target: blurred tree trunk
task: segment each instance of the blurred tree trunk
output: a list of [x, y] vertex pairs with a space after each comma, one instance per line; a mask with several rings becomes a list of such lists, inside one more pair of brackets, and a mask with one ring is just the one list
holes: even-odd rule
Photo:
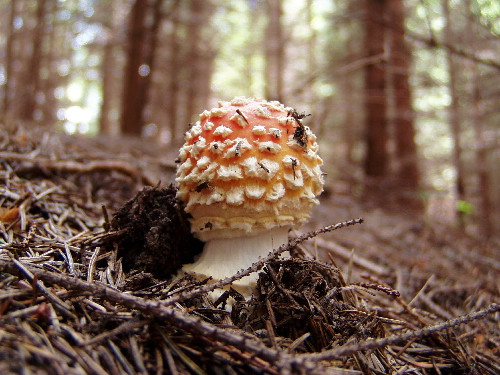
[[[244, 54], [244, 59], [243, 74], [242, 81], [245, 82], [244, 92], [247, 96], [251, 96], [252, 94], [255, 82], [256, 82], [254, 74], [255, 68], [255, 58], [258, 53], [256, 46], [256, 42], [255, 33], [247, 32], [245, 43], [246, 47], [243, 52]], [[249, 3], [249, 13], [246, 21], [248, 25], [250, 25], [257, 20], [259, 16], [258, 7], [256, 3]]]
[[102, 100], [100, 108], [99, 127], [99, 133], [107, 135], [113, 135], [113, 132], [110, 120], [111, 103], [112, 93], [112, 79], [115, 64], [113, 56], [114, 42], [111, 36], [111, 30], [108, 30], [108, 34], [104, 43], [102, 55], [101, 69], [102, 89]]
[[[315, 124], [315, 120], [317, 115], [318, 102], [315, 87], [318, 72], [318, 68], [316, 52], [317, 38], [317, 32], [313, 25], [314, 17], [314, 0], [307, 0], [306, 8], [307, 24], [310, 30], [310, 34], [307, 40], [307, 62], [308, 72], [311, 77], [307, 84], [306, 93], [306, 102], [308, 103], [309, 109], [312, 115], [310, 122], [311, 124]], [[312, 129], [315, 131], [320, 129]]]
[[124, 81], [121, 118], [121, 131], [123, 134], [140, 136], [142, 128], [142, 113], [145, 105], [144, 100], [144, 84], [145, 76], [138, 73], [145, 60], [145, 46], [147, 38], [146, 31], [146, 19], [149, 0], [135, 0], [132, 6], [129, 17], [128, 26], [128, 34], [126, 60], [126, 64], [124, 74]]
[[489, 238], [493, 235], [492, 210], [492, 203], [490, 189], [490, 178], [488, 170], [488, 159], [486, 143], [484, 134], [483, 119], [481, 108], [481, 91], [479, 85], [480, 77], [476, 66], [473, 72], [472, 78], [473, 88], [472, 87], [473, 100], [472, 117], [475, 135], [475, 145], [476, 143], [475, 153], [476, 171], [479, 182], [480, 216], [480, 229], [484, 237]]
[[[202, 32], [202, 38], [198, 47], [200, 51], [198, 89], [198, 93], [197, 106], [192, 114], [196, 114], [208, 106], [211, 93], [212, 78], [214, 70], [215, 60], [219, 46], [214, 46], [212, 42], [213, 38], [205, 36], [210, 34]], [[206, 5], [205, 5], [200, 26], [204, 30], [210, 30], [211, 26], [209, 20], [211, 20], [215, 7], [211, 1], [206, 1]]]
[[267, 0], [268, 21], [265, 33], [265, 95], [267, 100], [277, 100], [283, 103], [283, 79], [285, 56], [284, 42], [282, 20], [282, 0]]
[[[462, 159], [461, 131], [459, 101], [459, 95], [457, 86], [458, 72], [456, 62], [451, 51], [447, 48], [446, 53], [448, 66], [449, 82], [449, 92], [451, 99], [451, 103], [449, 107], [449, 118], [453, 142], [453, 163], [455, 167], [456, 173], [455, 187], [456, 197], [459, 202], [465, 200], [465, 182], [464, 184], [465, 172]], [[450, 12], [449, 0], [442, 0], [442, 4], [445, 23], [445, 27], [444, 31], [445, 41], [448, 45], [453, 45], [453, 33]], [[458, 218], [458, 224], [460, 228], [464, 228], [465, 213], [457, 205], [457, 209], [456, 213]]]
[[412, 58], [411, 52], [408, 47], [405, 37], [405, 12], [403, 0], [388, 0], [391, 32], [390, 62], [392, 70], [392, 84], [394, 99], [394, 116], [396, 155], [398, 167], [397, 172], [398, 185], [414, 192], [418, 190], [420, 182], [420, 177], [418, 163], [417, 147], [415, 142], [414, 113], [412, 103], [412, 93], [409, 81], [410, 69]]
[[[344, 159], [348, 165], [354, 165], [354, 149], [356, 139], [356, 135], [355, 124], [356, 124], [354, 111], [355, 107], [352, 103], [346, 100], [343, 104], [344, 119], [343, 124], [343, 143], [345, 146], [345, 150]], [[346, 93], [350, 93], [354, 92], [355, 88], [354, 82], [353, 78], [351, 74], [346, 74], [341, 77], [340, 84], [341, 90]]]
[[384, 16], [387, 12], [387, 0], [365, 0], [364, 5], [364, 44], [367, 62], [365, 70], [364, 92], [365, 122], [366, 152], [364, 166], [365, 172], [367, 176], [377, 178], [385, 176], [387, 172], [388, 158], [388, 152], [387, 147], [388, 137], [386, 107], [387, 100], [386, 95], [386, 64], [384, 60], [385, 48], [385, 35]]
[[204, 78], [201, 74], [203, 67], [204, 60], [202, 56], [201, 43], [201, 34], [203, 26], [207, 23], [205, 18], [208, 4], [207, 0], [190, 0], [188, 28], [189, 45], [187, 57], [189, 74], [189, 78], [186, 83], [188, 87], [187, 91], [186, 106], [185, 110], [190, 122], [193, 115], [199, 112], [200, 108], [199, 98], [200, 90], [200, 81]]
[[[481, 85], [481, 76], [477, 62], [473, 61], [469, 61], [469, 65], [471, 70], [471, 85], [472, 107], [471, 115], [475, 138], [475, 167], [479, 184], [479, 214], [480, 232], [486, 238], [490, 238], [494, 232], [493, 228], [492, 203], [490, 187], [490, 174], [488, 166], [488, 152], [486, 142], [482, 104], [483, 99], [481, 95], [482, 90]], [[467, 0], [467, 8], [469, 12], [467, 19], [467, 28], [470, 32], [468, 42], [471, 49], [474, 53], [477, 53], [477, 47], [476, 32], [473, 32], [475, 27], [473, 14], [471, 0]]]
[[145, 56], [145, 65], [149, 67], [149, 72], [145, 78], [144, 83], [144, 107], [141, 114], [141, 123], [143, 124], [152, 119], [151, 110], [153, 106], [149, 105], [150, 112], [145, 114], [145, 109], [150, 102], [151, 83], [155, 66], [155, 60], [159, 36], [159, 31], [163, 16], [162, 8], [163, 0], [154, 0], [151, 8], [152, 16], [152, 23], [148, 30], [148, 38]]
[[[122, 21], [117, 18], [119, 2], [112, 0], [106, 3], [106, 13], [102, 22], [102, 26], [104, 30], [101, 47], [101, 51], [102, 59], [100, 69], [102, 97], [99, 120], [99, 133], [109, 136], [117, 135], [118, 130], [111, 117], [115, 97], [116, 93], [115, 76], [117, 61], [115, 56], [117, 44], [117, 38], [116, 31]], [[104, 13], [104, 8], [98, 10]]]
[[7, 78], [4, 86], [3, 109], [3, 116], [6, 117], [9, 111], [9, 100], [11, 96], [11, 88], [13, 84], [13, 61], [14, 57], [13, 50], [13, 45], [15, 36], [14, 25], [14, 20], [16, 16], [17, 4], [17, 0], [13, 0], [10, 2], [9, 19], [8, 17], [9, 23], [7, 29], [6, 43], [5, 50], [5, 74]]
[[181, 139], [178, 124], [179, 120], [177, 106], [178, 108], [179, 90], [179, 71], [181, 70], [180, 63], [179, 49], [180, 45], [179, 34], [179, 11], [180, 13], [179, 5], [172, 9], [171, 29], [168, 37], [169, 49], [169, 60], [167, 63], [167, 69], [166, 69], [168, 78], [166, 98], [165, 99], [165, 108], [170, 134], [171, 141], [174, 146], [180, 145]]
[[207, 107], [208, 105], [211, 93], [212, 76], [213, 76], [215, 62], [216, 52], [211, 48], [209, 48], [205, 51], [203, 51], [203, 64], [201, 64], [200, 75], [201, 78], [199, 84], [199, 92], [198, 94], [199, 98], [198, 102], [199, 106], [197, 110], [194, 114], [199, 113], [202, 109]]
[[35, 25], [32, 34], [32, 42], [31, 53], [23, 81], [22, 88], [24, 92], [21, 98], [22, 102], [19, 115], [22, 120], [33, 120], [35, 117], [36, 103], [40, 88], [40, 72], [43, 55], [42, 54], [42, 46], [45, 29], [46, 9], [45, 11], [46, 0], [39, 0], [37, 3]]
[[162, 0], [135, 0], [131, 9], [128, 28], [127, 59], [124, 76], [124, 83], [122, 105], [121, 130], [124, 134], [137, 136], [141, 135], [142, 130], [145, 120], [145, 111], [150, 83], [150, 79], [154, 63], [154, 54], [157, 41], [157, 35], [161, 18], [161, 8]]
[[44, 93], [44, 102], [42, 108], [42, 116], [46, 124], [55, 124], [57, 120], [57, 113], [58, 103], [54, 93], [56, 88], [61, 85], [61, 78], [57, 71], [57, 66], [55, 63], [59, 58], [58, 54], [62, 51], [58, 51], [56, 42], [59, 35], [60, 29], [65, 28], [53, 21], [56, 20], [59, 9], [60, 3], [56, 1], [50, 1], [48, 5], [47, 14], [48, 18], [47, 33], [47, 46], [44, 59], [45, 63], [44, 69], [48, 72], [42, 82], [42, 90]]
[[[355, 100], [354, 97], [359, 97], [360, 90], [360, 86], [357, 79], [358, 74], [350, 68], [339, 74], [341, 92], [348, 95], [342, 95], [341, 109], [343, 114], [342, 135], [342, 142], [345, 147], [344, 159], [348, 166], [356, 165], [355, 154], [360, 138], [361, 119], [359, 115], [361, 107], [359, 100]], [[345, 48], [343, 51], [345, 58], [344, 64], [347, 66], [356, 62], [359, 57], [360, 41], [358, 26], [358, 20], [353, 19], [349, 19], [341, 26], [349, 31], [345, 41]], [[359, 0], [352, 0], [347, 3], [345, 10], [348, 14], [356, 13], [362, 4]]]

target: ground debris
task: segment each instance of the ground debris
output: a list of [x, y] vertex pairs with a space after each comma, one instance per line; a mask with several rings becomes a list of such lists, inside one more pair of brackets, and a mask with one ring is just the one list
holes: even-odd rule
[[164, 279], [174, 274], [184, 264], [193, 262], [194, 255], [200, 253], [203, 247], [203, 243], [192, 236], [187, 216], [184, 212], [182, 203], [175, 197], [176, 189], [171, 185], [164, 188], [156, 188], [146, 187], [139, 192], [114, 214], [111, 224], [112, 230], [119, 231], [120, 235], [113, 238], [114, 243], [118, 243], [118, 255], [123, 258], [123, 264], [127, 272], [132, 270], [150, 273], [157, 278]]
[[[342, 267], [313, 259], [318, 249], [304, 239], [360, 222], [355, 220], [336, 226], [328, 226], [291, 243], [294, 247], [301, 243], [301, 257], [294, 259], [266, 259], [250, 271], [259, 273], [258, 290], [248, 302], [232, 292], [233, 305], [215, 304], [207, 297], [208, 283], [187, 276], [182, 279], [169, 278], [159, 270], [169, 258], [160, 253], [160, 242], [168, 242], [167, 250], [193, 247], [188, 232], [170, 233], [186, 224], [186, 218], [179, 215], [174, 188], [170, 186], [144, 187], [144, 181], [154, 180], [140, 166], [109, 163], [109, 155], [102, 152], [102, 144], [95, 145], [89, 140], [82, 141], [47, 133], [37, 134], [1, 131], [0, 144], [0, 373], [76, 374], [193, 373], [247, 374], [251, 373], [370, 374], [402, 373], [425, 374], [500, 374], [498, 287], [491, 284], [492, 273], [477, 274], [473, 283], [461, 284], [452, 278], [441, 278], [439, 274], [405, 273], [389, 254], [401, 254], [405, 245], [392, 238], [378, 238], [363, 225], [324, 236], [318, 246], [341, 254], [348, 267]], [[479, 267], [483, 264], [462, 247], [456, 248], [453, 242], [447, 241], [434, 250], [458, 250], [469, 263]], [[370, 249], [376, 247], [386, 258], [382, 263], [370, 256]], [[346, 231], [357, 232], [355, 240], [335, 235]], [[361, 249], [349, 258], [339, 247]], [[360, 276], [349, 268], [359, 266], [365, 273]], [[457, 272], [452, 262], [446, 272]]]

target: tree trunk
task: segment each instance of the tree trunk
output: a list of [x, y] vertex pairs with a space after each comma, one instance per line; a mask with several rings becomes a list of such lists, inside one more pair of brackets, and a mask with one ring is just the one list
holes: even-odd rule
[[[475, 138], [475, 161], [477, 177], [479, 185], [479, 211], [478, 220], [481, 234], [488, 239], [494, 234], [493, 224], [492, 207], [493, 203], [491, 198], [490, 183], [490, 177], [488, 161], [488, 153], [485, 134], [484, 123], [484, 117], [482, 108], [481, 85], [481, 78], [479, 68], [477, 62], [473, 61], [469, 61], [469, 65], [471, 70], [471, 86], [472, 106], [471, 115]], [[472, 7], [471, 0], [467, 0], [467, 7], [470, 12], [467, 19], [467, 28], [471, 31], [469, 37], [469, 44], [473, 52], [476, 53], [476, 44], [474, 28], [474, 16], [472, 12]]]
[[310, 30], [310, 34], [307, 41], [307, 65], [309, 74], [311, 78], [308, 82], [306, 90], [306, 101], [308, 104], [312, 116], [309, 123], [314, 124], [317, 108], [318, 99], [317, 99], [315, 87], [318, 70], [316, 51], [317, 39], [317, 32], [313, 26], [314, 14], [314, 4], [313, 0], [307, 0], [306, 8], [307, 24]]
[[145, 124], [146, 120], [150, 121], [152, 117], [150, 113], [146, 116], [144, 109], [150, 101], [150, 90], [153, 73], [155, 69], [155, 59], [159, 36], [158, 35], [163, 16], [162, 8], [163, 0], [154, 0], [150, 11], [152, 12], [152, 23], [148, 30], [146, 48], [144, 62], [145, 60], [145, 65], [149, 67], [149, 74], [144, 79], [144, 96], [143, 98], [144, 106], [141, 116], [141, 123]]
[[268, 21], [265, 34], [265, 91], [266, 99], [271, 100], [277, 100], [283, 102], [283, 76], [285, 55], [282, 20], [282, 0], [267, 0]]
[[391, 30], [391, 40], [390, 59], [392, 71], [392, 84], [394, 99], [394, 117], [396, 154], [398, 167], [397, 172], [398, 185], [414, 192], [418, 190], [420, 182], [418, 163], [417, 148], [415, 140], [414, 117], [414, 113], [412, 105], [412, 93], [409, 82], [410, 69], [412, 57], [405, 38], [405, 13], [403, 0], [388, 0]]
[[364, 92], [365, 98], [364, 105], [365, 109], [366, 149], [365, 161], [364, 166], [366, 175], [370, 177], [380, 178], [385, 176], [387, 172], [388, 156], [387, 143], [388, 139], [386, 105], [386, 65], [384, 61], [385, 30], [384, 23], [384, 15], [387, 9], [387, 5], [386, 0], [365, 0], [364, 6], [365, 10], [365, 22], [364, 22], [365, 34], [364, 41], [367, 60], [371, 62], [365, 66], [365, 71]]
[[187, 55], [189, 73], [189, 78], [187, 82], [188, 87], [185, 112], [191, 121], [191, 119], [195, 114], [199, 112], [199, 82], [202, 78], [201, 73], [203, 61], [200, 44], [202, 27], [206, 24], [205, 16], [205, 12], [207, 5], [207, 0], [190, 0], [188, 31], [189, 39], [189, 51]]
[[22, 101], [22, 105], [20, 113], [20, 118], [24, 120], [33, 120], [35, 117], [36, 101], [40, 86], [40, 72], [42, 57], [42, 45], [46, 22], [45, 21], [46, 14], [45, 9], [46, 0], [40, 0], [37, 2], [36, 15], [36, 23], [32, 33], [33, 35], [33, 39], [30, 58], [24, 78], [22, 86], [23, 86], [24, 93], [21, 99]]
[[167, 72], [168, 79], [166, 96], [165, 101], [165, 108], [170, 134], [171, 141], [174, 146], [180, 145], [181, 139], [178, 122], [178, 110], [177, 110], [179, 95], [179, 78], [180, 62], [178, 50], [180, 45], [178, 28], [179, 30], [179, 6], [176, 6], [172, 11], [172, 17], [171, 21], [172, 25], [169, 37], [169, 58]]
[[124, 75], [124, 82], [122, 103], [121, 124], [121, 130], [123, 134], [138, 136], [141, 134], [143, 123], [143, 113], [145, 105], [145, 97], [146, 81], [151, 72], [144, 71], [140, 72], [141, 65], [147, 70], [146, 64], [146, 48], [148, 40], [148, 33], [146, 24], [149, 1], [145, 0], [134, 0], [129, 17], [128, 28], [128, 38], [126, 58], [126, 65]]
[[113, 56], [114, 42], [109, 34], [108, 37], [103, 47], [101, 67], [102, 91], [102, 99], [100, 108], [99, 127], [99, 133], [110, 136], [114, 133], [111, 125], [110, 118], [112, 91], [112, 82], [115, 62]]
[[[457, 200], [462, 202], [465, 198], [465, 188], [464, 179], [465, 173], [462, 158], [461, 133], [459, 98], [457, 83], [458, 76], [456, 62], [451, 51], [447, 48], [446, 53], [448, 66], [449, 80], [449, 91], [451, 98], [451, 103], [449, 107], [449, 118], [453, 143], [453, 162], [456, 171], [455, 190]], [[453, 33], [450, 13], [449, 0], [442, 0], [445, 22], [445, 40], [448, 45], [452, 45]], [[463, 229], [465, 225], [465, 215], [463, 211], [459, 210], [457, 205], [457, 215], [459, 227]]]
[[[255, 59], [259, 52], [256, 47], [256, 42], [255, 33], [249, 32], [246, 36], [245, 44], [247, 47], [243, 50], [244, 58], [243, 72], [242, 81], [246, 83], [243, 88], [244, 92], [247, 96], [251, 96], [252, 94], [255, 83]], [[259, 8], [256, 3], [249, 5], [249, 14], [246, 15], [246, 21], [247, 25], [251, 25], [259, 16], [258, 10]]]
[[14, 21], [16, 14], [16, 9], [17, 1], [15, 0], [10, 1], [9, 24], [7, 30], [7, 37], [5, 49], [5, 74], [7, 78], [5, 84], [4, 88], [3, 109], [3, 116], [6, 117], [9, 111], [9, 102], [12, 84], [13, 84], [13, 61], [14, 57], [13, 52], [13, 45], [15, 36], [14, 25]]
[[[42, 118], [46, 124], [55, 124], [57, 121], [57, 111], [59, 104], [54, 94], [57, 87], [61, 86], [61, 78], [57, 71], [57, 66], [53, 63], [60, 59], [60, 54], [64, 51], [59, 51], [57, 47], [57, 39], [60, 35], [61, 25], [57, 25], [53, 21], [48, 28], [46, 38], [47, 42], [47, 46], [44, 58], [45, 64], [45, 68], [48, 74], [42, 81], [42, 85], [41, 89], [44, 94], [44, 102], [41, 108], [42, 112]], [[47, 14], [50, 20], [55, 20], [60, 9], [60, 3], [56, 1], [49, 1], [48, 5]]]

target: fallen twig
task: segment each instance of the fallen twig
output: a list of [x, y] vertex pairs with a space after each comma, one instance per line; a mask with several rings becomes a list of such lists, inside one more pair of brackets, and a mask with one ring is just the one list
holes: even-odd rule
[[319, 361], [336, 359], [354, 354], [360, 351], [379, 349], [389, 345], [394, 345], [399, 343], [424, 337], [446, 329], [455, 327], [459, 325], [469, 323], [475, 320], [481, 319], [491, 314], [500, 312], [500, 305], [493, 303], [485, 309], [445, 321], [441, 323], [399, 335], [394, 335], [379, 339], [369, 340], [357, 344], [341, 346], [336, 348], [319, 353], [306, 354], [300, 355], [294, 360], [296, 364], [308, 361], [320, 362]]
[[[269, 362], [292, 363], [292, 356], [278, 350], [267, 348], [263, 343], [232, 331], [205, 322], [198, 318], [189, 315], [170, 306], [164, 306], [160, 301], [148, 300], [115, 290], [100, 283], [91, 283], [62, 274], [57, 274], [36, 268], [25, 264], [23, 268], [44, 282], [60, 285], [67, 289], [71, 289], [82, 294], [90, 294], [95, 297], [100, 297], [112, 302], [137, 310], [147, 316], [169, 321], [179, 328], [204, 337], [209, 337], [234, 346], [241, 350], [251, 352]], [[9, 273], [26, 275], [10, 260], [0, 259], [0, 271]]]
[[186, 299], [221, 288], [254, 272], [256, 272], [267, 263], [284, 252], [289, 251], [299, 244], [317, 236], [320, 234], [330, 232], [342, 228], [363, 223], [363, 218], [358, 218], [323, 227], [315, 231], [309, 232], [296, 238], [292, 239], [286, 244], [281, 245], [279, 248], [272, 250], [268, 256], [260, 259], [247, 269], [241, 271], [230, 277], [218, 281], [214, 283], [210, 283], [200, 287], [172, 297], [163, 302], [165, 306], [172, 305]]

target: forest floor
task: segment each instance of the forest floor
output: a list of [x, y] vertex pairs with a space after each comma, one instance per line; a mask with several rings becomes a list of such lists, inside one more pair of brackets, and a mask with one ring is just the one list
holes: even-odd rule
[[174, 179], [176, 153], [139, 141], [70, 137], [35, 129], [0, 129], [0, 374], [136, 374], [188, 373], [241, 374], [254, 373], [371, 374], [500, 374], [500, 277], [499, 243], [479, 241], [448, 227], [425, 220], [401, 206], [385, 210], [383, 205], [361, 203], [349, 194], [339, 194], [333, 185], [313, 212], [312, 221], [298, 232], [288, 248], [299, 256], [292, 260], [269, 259], [259, 262], [259, 288], [248, 302], [236, 293], [215, 303], [206, 296], [213, 286], [190, 279], [172, 280], [161, 273], [168, 267], [184, 261], [180, 251], [187, 249], [194, 253], [199, 244], [183, 228], [186, 222], [170, 184]]

